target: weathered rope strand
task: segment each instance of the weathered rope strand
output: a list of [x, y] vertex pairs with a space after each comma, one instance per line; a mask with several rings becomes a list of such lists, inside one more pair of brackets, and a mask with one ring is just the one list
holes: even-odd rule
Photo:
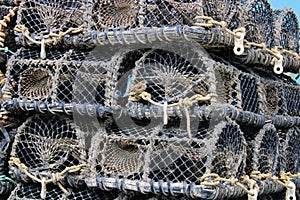
[[128, 94], [130, 96], [128, 100], [129, 101], [138, 101], [141, 99], [142, 99], [156, 106], [164, 108], [164, 115], [163, 120], [164, 118], [164, 124], [167, 124], [168, 121], [166, 120], [168, 119], [167, 112], [167, 108], [169, 107], [173, 107], [178, 106], [183, 108], [184, 110], [187, 122], [187, 133], [189, 138], [192, 139], [190, 124], [190, 115], [188, 109], [188, 107], [190, 107], [195, 103], [209, 101], [213, 98], [211, 97], [215, 97], [218, 95], [214, 94], [209, 94], [205, 96], [198, 94], [191, 97], [183, 98], [185, 99], [180, 99], [179, 102], [171, 104], [167, 104], [167, 102], [164, 102], [164, 104], [159, 103], [152, 100], [151, 98], [151, 94], [147, 92], [135, 93], [137, 92], [132, 92]]
[[0, 20], [0, 47], [4, 47], [5, 37], [6, 36], [4, 32], [5, 28], [7, 27], [9, 22], [10, 22], [12, 17], [14, 17], [19, 8], [17, 5], [16, 7], [15, 7], [11, 9], [10, 10], [10, 11], [8, 15], [4, 16], [4, 19]]
[[63, 170], [63, 171], [52, 175], [50, 179], [44, 177], [40, 178], [38, 178], [30, 173], [28, 170], [28, 168], [25, 164], [21, 163], [20, 159], [13, 157], [11, 157], [9, 161], [9, 164], [12, 166], [17, 166], [20, 171], [24, 173], [30, 178], [35, 181], [42, 184], [41, 193], [41, 197], [42, 199], [46, 198], [46, 185], [49, 183], [57, 184], [64, 193], [68, 193], [68, 191], [62, 186], [61, 181], [62, 180], [64, 179], [64, 175], [67, 173], [72, 173], [80, 171], [80, 170], [87, 165], [83, 164], [75, 166], [67, 167]]

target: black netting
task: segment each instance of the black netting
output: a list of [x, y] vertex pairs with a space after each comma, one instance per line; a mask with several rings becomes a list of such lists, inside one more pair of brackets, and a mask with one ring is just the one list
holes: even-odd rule
[[273, 42], [273, 15], [269, 2], [266, 0], [247, 0], [249, 1], [244, 1], [243, 9], [240, 14], [240, 26], [246, 28], [246, 39], [249, 41], [259, 43], [265, 43], [267, 47], [269, 47], [270, 48]]
[[285, 152], [286, 157], [286, 164], [285, 162], [286, 167], [286, 171], [290, 171], [292, 173], [299, 173], [300, 171], [300, 152], [299, 148], [300, 142], [299, 136], [300, 132], [299, 128], [295, 127], [297, 128], [291, 129], [287, 132], [287, 141], [286, 139], [287, 144]]
[[10, 149], [10, 144], [12, 140], [12, 137], [3, 126], [4, 125], [0, 125], [1, 130], [0, 137], [0, 175], [5, 173], [6, 171], [8, 156]]
[[3, 196], [4, 196], [10, 192], [16, 183], [10, 178], [9, 177], [7, 171], [8, 173], [8, 166], [9, 154], [11, 150], [11, 144], [14, 136], [14, 132], [13, 131], [9, 133], [7, 131], [3, 126], [4, 125], [0, 125], [1, 130], [0, 137], [0, 195]]
[[242, 102], [242, 106], [243, 110], [252, 112], [257, 113], [261, 112], [260, 111], [260, 102], [258, 93], [257, 89], [258, 91], [256, 80], [254, 77], [246, 75], [247, 74], [242, 74], [239, 76], [241, 93]]
[[300, 100], [300, 90], [298, 86], [296, 86], [284, 84], [283, 87], [285, 103], [286, 103], [287, 114], [291, 116], [299, 116]]
[[203, 0], [204, 14], [204, 15], [209, 16], [216, 20], [220, 21], [224, 21], [228, 24], [230, 28], [236, 28], [238, 27], [237, 20], [237, 16], [240, 3], [239, 1], [235, 0], [226, 0], [222, 1], [216, 0]]
[[277, 131], [273, 125], [269, 124], [267, 124], [260, 130], [258, 134], [253, 141], [254, 145], [253, 146], [253, 158], [252, 162], [253, 170], [259, 171], [263, 173], [275, 173], [276, 171], [277, 164], [278, 160], [279, 148], [279, 137]]
[[287, 158], [286, 156], [287, 152], [286, 150], [288, 147], [288, 132], [293, 131], [293, 128], [292, 130], [286, 129], [277, 129], [279, 140], [279, 151], [278, 158], [276, 174], [277, 172], [278, 174], [283, 171], [286, 171]]
[[286, 9], [282, 10], [275, 10], [273, 16], [274, 14], [274, 22], [275, 28], [274, 32], [275, 34], [275, 38], [274, 45], [280, 46], [288, 50], [292, 50], [296, 52], [299, 52], [299, 41], [298, 43], [299, 37], [299, 30], [298, 32], [299, 27], [297, 17], [293, 10], [291, 9]]
[[263, 87], [264, 89], [265, 98], [264, 103], [266, 104], [264, 110], [265, 108], [264, 113], [269, 114], [277, 114], [279, 111], [279, 107], [283, 106], [281, 105], [280, 104], [280, 99], [279, 95], [278, 88], [279, 85], [275, 84], [277, 83], [272, 81], [268, 81], [266, 82], [265, 82]]
[[243, 124], [240, 125], [240, 126], [245, 136], [246, 141], [247, 145], [247, 149], [246, 164], [245, 173], [248, 174], [249, 174], [254, 170], [253, 165], [254, 149], [255, 149], [253, 141], [254, 141], [257, 134], [260, 130], [260, 128], [258, 127], [251, 127], [247, 125]]
[[228, 104], [238, 108], [241, 108], [241, 97], [239, 81], [238, 76], [239, 74], [235, 72], [233, 68], [229, 68], [222, 65], [221, 65], [219, 69], [216, 70], [216, 79], [218, 80], [216, 84], [216, 93], [218, 94], [217, 99], [220, 103], [228, 103]]
[[214, 168], [213, 172], [219, 174], [223, 177], [238, 177], [244, 173], [244, 169], [246, 166], [246, 141], [243, 133], [238, 125], [234, 122], [229, 122], [222, 130], [221, 134], [219, 136], [216, 146], [217, 147], [215, 151], [213, 151], [213, 155], [216, 155], [212, 162]]

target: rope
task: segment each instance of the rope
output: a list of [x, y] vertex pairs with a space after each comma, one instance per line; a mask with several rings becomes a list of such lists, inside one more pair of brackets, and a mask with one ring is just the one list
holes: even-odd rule
[[261, 181], [262, 180], [270, 180], [283, 186], [287, 188], [286, 193], [286, 199], [296, 199], [296, 188], [295, 184], [291, 181], [293, 179], [291, 178], [296, 178], [300, 179], [300, 173], [296, 174], [286, 173], [282, 172], [280, 176], [280, 177], [273, 176], [271, 173], [265, 174], [260, 173], [262, 172], [257, 171], [253, 171], [250, 176], [246, 175], [241, 177], [240, 181], [237, 179], [229, 179], [220, 177], [219, 175], [214, 173], [205, 175], [200, 178], [200, 185], [217, 187], [218, 186], [223, 182], [230, 183], [231, 186], [237, 186], [239, 187], [248, 194], [248, 200], [257, 199], [258, 193], [260, 188], [259, 187], [257, 183], [257, 180]]
[[218, 96], [215, 94], [209, 94], [205, 96], [203, 96], [199, 94], [179, 100], [179, 102], [171, 104], [168, 104], [166, 100], [163, 104], [156, 102], [151, 99], [151, 94], [147, 92], [132, 92], [128, 94], [130, 96], [128, 100], [129, 101], [134, 101], [132, 102], [138, 101], [142, 99], [149, 102], [154, 105], [160, 107], [162, 107], [164, 111], [164, 117], [163, 115], [164, 123], [165, 124], [169, 123], [168, 122], [167, 108], [178, 106], [183, 108], [185, 112], [187, 123], [187, 133], [189, 138], [192, 139], [190, 124], [190, 117], [188, 109], [188, 107], [190, 107], [195, 103], [207, 101], [210, 101], [212, 98]]
[[20, 7], [14, 7], [12, 10], [11, 8], [9, 14], [3, 17], [5, 19], [0, 20], [0, 47], [4, 47], [5, 37], [6, 36], [4, 32], [4, 30], [8, 25], [8, 24], [11, 20], [12, 17], [14, 17], [19, 8]]
[[2, 51], [6, 53], [9, 53], [13, 55], [16, 54], [14, 52], [8, 49], [8, 47], [3, 47], [5, 48], [0, 48], [0, 51]]
[[[271, 173], [263, 174], [258, 171], [253, 171], [250, 176], [246, 175], [242, 176], [238, 179], [239, 178], [224, 178], [215, 173], [206, 174], [200, 177], [200, 185], [212, 187], [219, 187], [223, 183], [228, 183], [232, 186], [236, 186], [242, 189], [246, 193], [248, 194], [248, 200], [257, 199], [258, 193], [260, 189], [256, 181], [266, 180], [270, 180], [283, 186], [287, 188], [286, 195], [288, 197], [295, 197], [296, 186], [291, 180], [294, 178], [300, 179], [300, 173], [296, 174], [286, 173], [282, 172], [280, 177], [273, 176]], [[60, 173], [51, 174], [51, 178], [50, 179], [43, 177], [40, 179], [33, 175], [28, 172], [28, 167], [24, 164], [20, 162], [20, 159], [11, 156], [9, 163], [12, 166], [17, 166], [20, 171], [24, 173], [28, 176], [33, 180], [37, 182], [41, 183], [41, 198], [45, 199], [47, 190], [46, 187], [48, 183], [53, 183], [59, 186], [64, 193], [68, 194], [68, 190], [67, 190], [62, 186], [61, 181], [66, 173], [72, 173], [80, 171], [85, 166], [84, 164], [76, 166], [68, 167]], [[0, 176], [0, 180], [8, 180], [16, 184], [16, 182], [7, 177], [3, 175], [4, 176]]]
[[53, 174], [51, 174], [51, 178], [42, 177], [41, 179], [29, 173], [28, 168], [25, 164], [21, 163], [20, 159], [15, 157], [11, 157], [9, 161], [9, 165], [13, 166], [17, 166], [20, 171], [24, 173], [33, 180], [37, 182], [41, 183], [41, 197], [43, 200], [46, 196], [46, 186], [48, 183], [52, 183], [58, 185], [63, 192], [67, 194], [68, 194], [68, 191], [62, 186], [61, 181], [62, 180], [64, 179], [64, 175], [67, 173], [72, 173], [80, 171], [80, 170], [87, 165], [83, 164], [75, 166], [67, 167], [61, 172]]
[[[200, 185], [209, 186], [218, 186], [222, 183], [220, 182], [225, 182], [230, 183], [231, 187], [235, 185], [239, 187], [244, 190], [247, 194], [252, 196], [255, 194], [251, 191], [253, 190], [258, 191], [259, 189], [258, 185], [257, 185], [256, 181], [250, 179], [249, 176], [243, 176], [241, 182], [238, 181], [238, 179], [229, 179], [220, 177], [218, 174], [213, 173], [211, 174], [207, 174], [201, 177], [200, 180], [201, 181]], [[245, 184], [251, 189], [249, 189], [243, 184]]]
[[[266, 52], [270, 54], [275, 58], [273, 59], [274, 65], [274, 72], [277, 74], [282, 74], [283, 72], [283, 58], [282, 54], [286, 54], [290, 55], [294, 57], [294, 59], [299, 60], [300, 56], [295, 52], [287, 50], [285, 50], [281, 47], [275, 47], [271, 49], [268, 49], [265, 43], [260, 43], [260, 44], [244, 40], [245, 30], [246, 29], [242, 27], [233, 31], [227, 28], [227, 26], [226, 22], [222, 21], [221, 22], [217, 21], [210, 17], [204, 16], [196, 16], [195, 19], [198, 20], [204, 20], [204, 23], [196, 22], [195, 24], [196, 26], [200, 26], [206, 28], [210, 28], [214, 26], [219, 26], [223, 29], [222, 30], [227, 32], [232, 35], [236, 38], [235, 47], [234, 51], [236, 55], [242, 55], [243, 53], [244, 48], [251, 49], [249, 48], [256, 47], [261, 48], [263, 52]], [[240, 50], [238, 51], [235, 50], [239, 48]], [[243, 47], [240, 46], [244, 43]], [[243, 42], [240, 41], [242, 38]], [[300, 71], [299, 74], [300, 76]]]
[[10, 178], [5, 175], [0, 175], [0, 182], [3, 181], [8, 181], [16, 185], [17, 185], [17, 182]]
[[4, 84], [6, 82], [6, 78], [3, 73], [4, 72], [0, 71], [0, 85]]
[[56, 33], [50, 32], [48, 35], [44, 35], [41, 41], [36, 40], [30, 37], [30, 33], [28, 28], [26, 26], [22, 25], [16, 25], [14, 29], [17, 32], [21, 33], [31, 42], [37, 45], [41, 45], [41, 58], [44, 59], [46, 58], [46, 48], [47, 44], [51, 44], [55, 45], [59, 43], [64, 36], [71, 33], [74, 34], [81, 32], [83, 29], [83, 25], [80, 26], [76, 28], [69, 28], [67, 31], [63, 32]]

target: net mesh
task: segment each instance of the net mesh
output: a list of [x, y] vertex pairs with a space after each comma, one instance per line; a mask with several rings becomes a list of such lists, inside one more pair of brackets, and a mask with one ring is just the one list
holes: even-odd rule
[[14, 136], [14, 132], [12, 131], [8, 133], [6, 129], [1, 125], [0, 126], [1, 130], [0, 139], [0, 195], [4, 196], [10, 192], [14, 186], [12, 179], [10, 179], [7, 172], [8, 172], [8, 156], [10, 152], [12, 139]]
[[[47, 175], [51, 177], [51, 174], [61, 172], [67, 168], [75, 165], [82, 164], [85, 160], [85, 155], [80, 143], [80, 138], [78, 133], [72, 127], [72, 122], [65, 118], [51, 118], [44, 116], [35, 116], [30, 118], [19, 128], [13, 145], [13, 149], [10, 157], [17, 158], [29, 168], [27, 169], [38, 177]], [[10, 168], [10, 173], [17, 178], [26, 181], [30, 180], [23, 172], [19, 173], [17, 168], [13, 165]]]
[[241, 87], [239, 77], [239, 73], [234, 70], [224, 66], [225, 65], [221, 65], [216, 68], [216, 80], [221, 80], [216, 83], [216, 92], [219, 96], [217, 98], [219, 102], [228, 104], [238, 108], [241, 108], [241, 94], [240, 90]]
[[298, 29], [299, 25], [298, 22], [297, 17], [293, 10], [289, 9], [286, 9], [282, 10], [275, 10], [273, 15], [274, 15], [275, 28], [274, 32], [275, 38], [275, 45], [281, 46], [285, 49], [292, 50], [296, 52], [299, 52], [299, 43], [297, 42], [297, 38], [299, 38], [299, 33]]
[[238, 7], [240, 3], [240, 2], [236, 0], [226, 0], [222, 1], [214, 0], [203, 0], [204, 14], [204, 15], [213, 17], [213, 18], [217, 20], [224, 21], [228, 24], [229, 24], [229, 27], [233, 28], [238, 25], [237, 24], [236, 17], [237, 19]]
[[[118, 197], [118, 192], [114, 191], [110, 191], [106, 192], [94, 189], [69, 189], [69, 194], [66, 194], [61, 191], [60, 188], [54, 185], [49, 185], [49, 190], [45, 199], [61, 199], [88, 200], [93, 200], [98, 199], [109, 200], [114, 199]], [[41, 189], [39, 185], [27, 185], [25, 186], [18, 186], [13, 192], [12, 190], [12, 195], [7, 199], [12, 200], [18, 200], [22, 199], [24, 200], [41, 199], [40, 192], [41, 194]]]
[[289, 130], [287, 134], [287, 141], [288, 145], [286, 151], [286, 170], [291, 172], [292, 173], [299, 173], [300, 167], [299, 168], [300, 163], [299, 158], [299, 150], [298, 146], [300, 141], [299, 140], [299, 132], [300, 134], [299, 128], [295, 127], [297, 128], [291, 129]]
[[263, 83], [263, 87], [265, 96], [265, 101], [266, 103], [263, 110], [266, 114], [276, 114], [279, 112], [280, 102], [278, 87], [276, 83], [276, 82], [271, 81], [267, 81]]
[[286, 100], [286, 102], [287, 114], [291, 116], [299, 116], [300, 98], [299, 88], [296, 86], [297, 87], [293, 87], [293, 85], [289, 85], [285, 84], [284, 87], [284, 97]]
[[[90, 152], [91, 163], [94, 163], [94, 168], [96, 172], [109, 177], [118, 176], [133, 180], [141, 179], [147, 177], [154, 181], [166, 181], [179, 182], [183, 181], [192, 182], [198, 182], [200, 177], [208, 172], [221, 174], [225, 177], [234, 177], [242, 174], [245, 166], [246, 152], [245, 140], [243, 134], [236, 123], [228, 119], [228, 122], [221, 122], [213, 130], [209, 130], [208, 126], [209, 122], [200, 122], [198, 129], [192, 132], [193, 136], [199, 138], [192, 141], [184, 139], [187, 135], [185, 130], [179, 127], [173, 127], [169, 125], [159, 128], [159, 126], [147, 129], [141, 127], [140, 129], [125, 127], [119, 124], [119, 127], [106, 133], [98, 133], [93, 138], [93, 143]], [[170, 123], [174, 124], [176, 121]]]
[[[128, 0], [124, 1], [116, 0], [111, 0], [101, 1], [97, 0], [81, 1], [77, 0], [59, 1], [39, 1], [21, 2], [17, 23], [18, 31], [16, 31], [18, 43], [25, 45], [29, 44], [32, 45], [40, 44], [44, 38], [48, 46], [63, 46], [68, 44], [62, 40], [68, 40], [69, 37], [76, 35], [83, 38], [87, 36], [90, 32], [96, 30], [102, 32], [114, 30], [127, 30], [146, 27], [157, 27], [177, 25], [194, 25], [196, 16], [209, 16], [218, 21], [225, 21], [230, 29], [245, 27], [247, 31], [246, 39], [253, 42], [264, 43], [270, 48], [275, 45], [279, 45], [295, 51], [297, 51], [298, 25], [295, 15], [292, 10], [275, 11], [273, 12], [267, 0], [254, 0], [244, 1], [228, 0], [224, 1], [206, 0], [195, 0], [187, 1], [183, 0], [153, 1], [142, 1]], [[31, 36], [36, 42], [27, 39]]]
[[[38, 49], [22, 49], [9, 62], [7, 75], [13, 78], [7, 80], [6, 84], [16, 82], [14, 96], [30, 102], [38, 100], [53, 103], [69, 103], [105, 105], [109, 108], [116, 106], [117, 113], [108, 114], [103, 118], [99, 119], [78, 114], [73, 121], [63, 117], [52, 117], [41, 115], [31, 117], [19, 128], [13, 145], [12, 158], [17, 158], [28, 167], [29, 173], [39, 178], [51, 177], [69, 167], [87, 163], [87, 170], [80, 170], [74, 177], [66, 174], [66, 181], [62, 181], [64, 186], [75, 186], [94, 178], [101, 177], [105, 179], [116, 178], [129, 181], [165, 183], [173, 183], [200, 184], [204, 175], [214, 173], [226, 178], [236, 178], [255, 170], [278, 175], [283, 170], [297, 171], [298, 164], [294, 164], [298, 151], [290, 141], [289, 137], [294, 138], [299, 133], [290, 131], [290, 136], [285, 138], [274, 125], [268, 124], [263, 126], [267, 121], [264, 117], [260, 123], [251, 113], [261, 114], [261, 108], [267, 107], [266, 112], [271, 113], [284, 105], [291, 110], [297, 108], [297, 93], [293, 96], [287, 95], [288, 90], [297, 91], [299, 86], [288, 84], [288, 80], [283, 81], [279, 79], [269, 80], [241, 71], [227, 63], [217, 62], [208, 57], [203, 57], [200, 50], [188, 48], [182, 44], [177, 51], [172, 52], [161, 46], [150, 48], [120, 50], [115, 54], [108, 53], [96, 56], [87, 51], [80, 52], [75, 50], [57, 51], [47, 54], [48, 60], [38, 60]], [[152, 112], [144, 109], [152, 109], [158, 104], [176, 104], [186, 97], [197, 95], [206, 96], [215, 90], [218, 95], [217, 104], [207, 101], [167, 108], [167, 120], [165, 124], [163, 107], [156, 106], [157, 111]], [[200, 110], [209, 107], [218, 107], [220, 103], [249, 114], [231, 114], [231, 118], [222, 118], [223, 114], [217, 112], [208, 114]], [[23, 182], [35, 182], [15, 164], [10, 164], [10, 175]], [[138, 96], [144, 92], [151, 94], [151, 101]], [[198, 110], [200, 115], [209, 116], [199, 119], [192, 113], [192, 109]], [[96, 183], [89, 183], [94, 187], [101, 185], [101, 180], [96, 179]], [[225, 82], [225, 84], [213, 83], [214, 77]], [[277, 122], [276, 126], [286, 126], [286, 122]], [[64, 112], [64, 106], [61, 111], [49, 108], [51, 112]], [[85, 106], [86, 112], [93, 112], [91, 107]], [[134, 113], [136, 117], [129, 116], [127, 111]], [[188, 114], [184, 110], [184, 106], [188, 106]], [[279, 151], [284, 152], [284, 157], [279, 155]], [[242, 196], [236, 193], [230, 196]], [[274, 100], [274, 93], [279, 97]], [[173, 109], [176, 116], [171, 115]], [[254, 129], [247, 123], [254, 125]], [[286, 95], [279, 96], [280, 92]], [[26, 58], [21, 60], [19, 56]]]
[[241, 21], [239, 25], [246, 28], [247, 32], [246, 37], [246, 39], [250, 41], [254, 41], [260, 43], [265, 43], [267, 47], [271, 47], [273, 43], [273, 19], [272, 10], [268, 1], [266, 0], [252, 0], [248, 1], [245, 1], [243, 8], [244, 12], [241, 13], [242, 16], [240, 18]]
[[78, 27], [84, 23], [84, 18], [82, 18], [84, 6], [82, 1], [73, 0], [61, 1], [57, 0], [43, 1], [35, 0], [33, 1], [25, 1], [21, 3], [21, 8], [18, 14], [18, 25], [22, 25], [28, 28], [28, 31], [36, 35], [36, 37], [42, 37], [47, 34], [52, 33], [64, 32], [70, 28], [74, 28]]
[[242, 102], [242, 106], [243, 110], [252, 112], [257, 113], [261, 112], [260, 111], [260, 106], [258, 90], [256, 81], [255, 77], [247, 76], [246, 74], [242, 74], [239, 76], [240, 82], [241, 94]]
[[267, 124], [261, 129], [255, 138], [253, 142], [254, 142], [254, 149], [255, 147], [253, 158], [253, 169], [259, 171], [263, 173], [269, 172], [271, 173], [275, 173], [276, 171], [277, 164], [279, 151], [279, 137], [277, 131], [273, 125], [269, 125]]
[[[150, 93], [153, 101], [157, 102], [161, 102], [165, 101], [170, 102], [175, 102], [182, 98], [198, 93], [205, 96], [209, 93], [209, 85], [204, 82], [207, 80], [207, 70], [208, 66], [205, 62], [205, 58], [198, 57], [196, 56], [201, 56], [201, 51], [188, 49], [188, 45], [181, 46], [178, 52], [170, 52], [168, 47], [162, 49], [140, 50], [136, 52], [129, 52], [124, 59], [125, 62], [121, 63], [120, 75], [125, 78], [119, 80], [119, 84], [116, 87], [120, 94], [126, 92], [126, 87], [129, 87], [128, 94], [130, 96], [136, 96], [144, 91]], [[132, 59], [130, 56], [135, 53], [141, 56]], [[126, 97], [126, 94], [121, 96], [119, 104], [122, 104], [122, 97]], [[127, 86], [123, 84], [127, 82]]]
[[4, 174], [6, 172], [7, 158], [7, 154], [9, 154], [9, 146], [11, 141], [10, 137], [11, 137], [4, 127], [1, 125], [0, 144], [0, 174]]
[[51, 102], [62, 102], [69, 103], [73, 102], [80, 103], [94, 103], [103, 104], [105, 97], [104, 95], [106, 78], [106, 65], [101, 62], [98, 63], [91, 60], [84, 62], [84, 60], [89, 56], [83, 52], [61, 51], [54, 51], [51, 53], [47, 54], [47, 60], [43, 61], [38, 60], [39, 58], [39, 53], [35, 50], [21, 50], [12, 62], [8, 64], [8, 74], [13, 78], [9, 80], [11, 85], [18, 85], [14, 88], [13, 97], [20, 98], [25, 98], [29, 100], [37, 100]]

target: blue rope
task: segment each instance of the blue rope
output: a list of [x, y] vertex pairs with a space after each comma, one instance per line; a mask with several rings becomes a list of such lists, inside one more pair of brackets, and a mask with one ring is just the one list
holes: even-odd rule
[[16, 185], [17, 185], [17, 182], [10, 178], [4, 175], [0, 175], [0, 181], [5, 181], [6, 180]]
[[129, 96], [128, 95], [130, 87], [131, 79], [131, 75], [129, 74], [127, 78], [127, 84], [125, 93], [123, 95], [121, 91], [119, 91], [119, 95], [121, 98], [125, 98]]
[[9, 53], [13, 55], [16, 54], [14, 52], [8, 49], [8, 47], [3, 47], [5, 48], [0, 48], [0, 51], [2, 51], [6, 53]]

